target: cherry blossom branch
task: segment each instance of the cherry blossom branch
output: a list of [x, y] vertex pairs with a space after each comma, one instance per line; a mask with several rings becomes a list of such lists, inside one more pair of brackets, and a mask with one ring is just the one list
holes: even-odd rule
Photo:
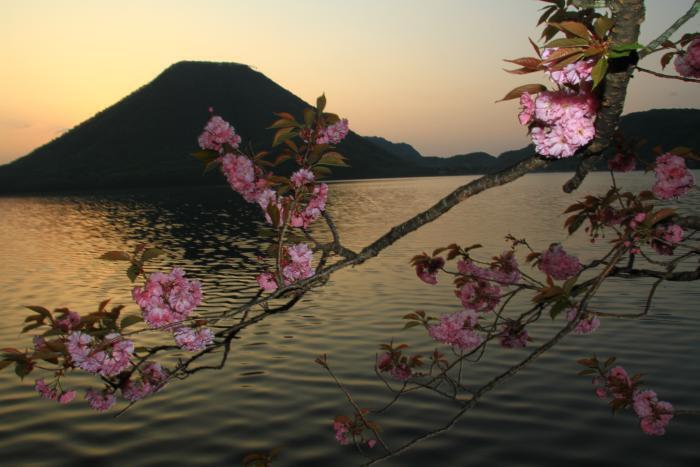
[[700, 79], [698, 79], [677, 75], [671, 75], [658, 72], [649, 69], [643, 68], [637, 65], [634, 67], [639, 71], [647, 73], [658, 77], [670, 79], [674, 79], [686, 82], [700, 83]]
[[529, 354], [525, 359], [501, 373], [475, 391], [472, 397], [452, 418], [447, 424], [442, 427], [419, 436], [398, 448], [363, 465], [370, 466], [396, 456], [422, 441], [431, 438], [452, 428], [466, 412], [475, 407], [478, 401], [485, 395], [504, 381], [515, 375], [521, 370], [529, 365], [539, 357], [555, 346], [567, 335], [572, 332], [585, 315], [584, 311], [590, 300], [597, 292], [613, 268], [615, 263], [623, 256], [624, 250], [618, 249], [611, 263], [602, 271], [581, 301], [576, 318], [568, 322], [555, 336]]
[[640, 59], [656, 51], [659, 46], [670, 38], [680, 27], [697, 14], [700, 10], [700, 0], [694, 0], [693, 4], [686, 13], [675, 21], [671, 26], [655, 39], [638, 52]]

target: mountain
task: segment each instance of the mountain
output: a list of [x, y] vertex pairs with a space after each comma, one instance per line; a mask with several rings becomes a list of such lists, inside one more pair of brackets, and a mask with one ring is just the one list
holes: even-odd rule
[[[197, 149], [197, 138], [209, 116], [208, 107], [213, 106], [216, 114], [231, 122], [246, 143], [258, 150], [269, 147], [275, 130], [265, 130], [275, 119], [274, 112], [289, 112], [300, 118], [303, 110], [309, 105], [262, 74], [241, 63], [179, 62], [169, 67], [151, 82], [57, 138], [15, 161], [0, 167], [0, 192], [23, 192], [222, 183], [223, 178], [215, 174], [202, 175], [202, 164], [189, 154]], [[402, 159], [351, 132], [339, 147], [339, 151], [348, 157], [351, 168], [334, 168], [335, 178], [356, 178], [417, 175], [420, 170], [404, 163]]]
[[[0, 167], [0, 193], [36, 192], [224, 183], [220, 174], [202, 174], [202, 165], [190, 153], [197, 150], [197, 138], [209, 116], [208, 107], [213, 106], [216, 113], [233, 124], [245, 143], [257, 150], [268, 148], [275, 130], [266, 129], [275, 118], [274, 112], [289, 112], [299, 117], [308, 104], [260, 73], [243, 64], [185, 61], [170, 66], [151, 82], [57, 138], [15, 161]], [[363, 137], [351, 132], [337, 149], [349, 158], [350, 168], [334, 168], [334, 178], [361, 178], [427, 175], [492, 173], [533, 154], [531, 148], [508, 151], [496, 158], [482, 151], [448, 157], [424, 157], [407, 143], [393, 143], [381, 137]], [[626, 115], [619, 124], [631, 139], [647, 139], [640, 152], [651, 157], [651, 146], [662, 145], [665, 150], [680, 145], [700, 149], [700, 109], [658, 109]], [[572, 158], [553, 163], [548, 170], [572, 170], [577, 161]]]
[[422, 161], [423, 157], [418, 151], [409, 144], [405, 143], [394, 143], [382, 137], [376, 136], [364, 136], [364, 139], [369, 141], [387, 151], [401, 157], [405, 160], [415, 162]]
[[[665, 151], [682, 145], [700, 152], [700, 134], [697, 130], [700, 126], [700, 109], [654, 109], [647, 111], [632, 113], [622, 116], [619, 127], [628, 142], [638, 144], [637, 155], [648, 163], [654, 160], [654, 148], [660, 146]], [[365, 137], [388, 151], [410, 163], [414, 163], [425, 169], [426, 173], [449, 174], [472, 174], [493, 173], [508, 167], [534, 154], [534, 146], [530, 145], [520, 149], [507, 151], [496, 157], [483, 152], [478, 152], [448, 157], [416, 157], [417, 151], [411, 146], [405, 143], [394, 143], [378, 137]], [[576, 169], [579, 158], [575, 157], [554, 161], [545, 171], [571, 171]], [[688, 166], [695, 169], [700, 169], [700, 161], [688, 160]], [[600, 170], [607, 170], [607, 161], [601, 161], [596, 167]]]

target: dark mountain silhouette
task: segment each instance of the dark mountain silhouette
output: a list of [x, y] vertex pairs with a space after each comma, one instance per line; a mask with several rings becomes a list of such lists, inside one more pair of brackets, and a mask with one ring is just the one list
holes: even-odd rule
[[[275, 118], [274, 112], [286, 111], [298, 115], [309, 105], [262, 74], [241, 63], [179, 62], [168, 68], [151, 82], [52, 141], [11, 163], [0, 167], [0, 193], [35, 192], [224, 183], [221, 174], [202, 175], [202, 165], [190, 153], [198, 149], [196, 141], [208, 117], [208, 107], [213, 106], [216, 113], [232, 123], [245, 142], [257, 150], [268, 148], [274, 132], [266, 129]], [[491, 173], [532, 154], [529, 148], [506, 152], [497, 158], [482, 152], [459, 155], [448, 158], [424, 157], [406, 143], [395, 144], [379, 137], [363, 138], [351, 132], [339, 147], [339, 151], [348, 157], [351, 168], [334, 168], [334, 178], [363, 178], [426, 175]], [[699, 149], [697, 128], [700, 121], [700, 109], [668, 109], [636, 113], [623, 117], [620, 125], [631, 137], [646, 138], [649, 142], [642, 149], [651, 155], [650, 147], [660, 144], [666, 149], [680, 145]], [[552, 170], [570, 170], [577, 163], [572, 158], [553, 164]]]
[[[665, 151], [680, 146], [692, 148], [697, 152], [700, 148], [700, 110], [696, 109], [655, 109], [647, 111], [632, 113], [622, 117], [619, 126], [628, 141], [640, 142], [638, 156], [650, 162], [655, 158], [653, 148], [660, 146]], [[483, 152], [478, 152], [448, 157], [423, 157], [419, 160], [414, 154], [419, 154], [413, 147], [405, 143], [394, 143], [378, 137], [369, 137], [368, 139], [407, 162], [414, 163], [425, 169], [426, 173], [451, 174], [475, 174], [492, 173], [508, 167], [534, 154], [534, 147], [530, 145], [520, 149], [507, 151], [495, 157]], [[568, 158], [553, 162], [545, 171], [567, 171], [574, 170], [578, 163], [578, 158]], [[689, 168], [700, 168], [700, 161], [688, 161]], [[607, 163], [603, 160], [597, 167], [601, 170], [607, 170]]]
[[[202, 175], [202, 164], [189, 154], [197, 149], [197, 138], [208, 118], [208, 107], [213, 106], [216, 113], [232, 123], [246, 144], [251, 144], [257, 150], [269, 147], [274, 131], [265, 129], [277, 118], [272, 113], [284, 111], [294, 113], [299, 119], [306, 103], [265, 76], [245, 65], [230, 63], [180, 62], [171, 66], [148, 84], [59, 137], [18, 160], [0, 167], [0, 192], [17, 192], [222, 183], [223, 177], [214, 174]], [[403, 163], [401, 159], [351, 132], [338, 149], [348, 157], [351, 168], [334, 168], [335, 177], [352, 178], [418, 175], [418, 169]]]

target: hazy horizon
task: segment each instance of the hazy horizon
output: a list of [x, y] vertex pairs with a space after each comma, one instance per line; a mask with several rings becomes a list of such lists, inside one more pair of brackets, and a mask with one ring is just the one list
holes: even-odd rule
[[[308, 102], [324, 91], [329, 99], [329, 109], [349, 119], [351, 129], [361, 135], [383, 137], [391, 141], [409, 143], [425, 156], [446, 156], [482, 151], [495, 155], [527, 145], [526, 129], [518, 125], [516, 102], [494, 104], [511, 88], [529, 82], [545, 82], [537, 75], [515, 76], [502, 71], [510, 66], [501, 60], [532, 54], [527, 37], [538, 38], [539, 32], [535, 27], [541, 2], [518, 0], [491, 3], [451, 0], [432, 3], [392, 0], [381, 2], [300, 1], [291, 10], [288, 3], [277, 0], [251, 4], [213, 0], [197, 5], [182, 1], [95, 3], [38, 1], [5, 5], [0, 22], [0, 40], [7, 45], [0, 53], [5, 64], [0, 91], [0, 164], [7, 163], [46, 143], [151, 81], [168, 66], [182, 60], [237, 62], [247, 64]], [[700, 108], [700, 95], [693, 84], [638, 75], [631, 82], [625, 113], [658, 108]], [[689, 8], [693, 1], [647, 1], [647, 20], [642, 26], [642, 43], [653, 39]], [[681, 31], [699, 30], [700, 18], [693, 18]], [[658, 69], [658, 55], [646, 60], [645, 67]]]

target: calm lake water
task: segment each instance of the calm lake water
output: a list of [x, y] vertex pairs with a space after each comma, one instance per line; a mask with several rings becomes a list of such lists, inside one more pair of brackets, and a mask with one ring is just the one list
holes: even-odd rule
[[[353, 448], [336, 444], [331, 426], [334, 415], [352, 413], [342, 394], [313, 359], [326, 352], [333, 369], [363, 407], [377, 408], [391, 399], [381, 382], [374, 377], [373, 364], [378, 345], [394, 338], [424, 352], [432, 348], [426, 334], [416, 329], [401, 332], [403, 315], [421, 308], [435, 315], [460, 309], [447, 280], [434, 288], [421, 283], [407, 263], [413, 255], [452, 243], [485, 245], [477, 255], [485, 259], [506, 249], [503, 237], [510, 232], [541, 248], [562, 239], [563, 209], [584, 194], [607, 190], [609, 179], [605, 174], [592, 174], [578, 193], [564, 196], [560, 189], [566, 174], [535, 174], [461, 204], [439, 220], [405, 238], [365, 264], [336, 273], [325, 287], [309, 293], [296, 307], [245, 330], [235, 342], [225, 369], [198, 373], [183, 381], [175, 381], [119, 418], [93, 412], [82, 399], [64, 407], [40, 399], [33, 389], [33, 374], [21, 384], [10, 368], [0, 372], [0, 465], [131, 466], [180, 465], [240, 465], [244, 454], [281, 448], [275, 466], [359, 465], [364, 459]], [[604, 402], [596, 399], [589, 378], [576, 376], [579, 357], [615, 355], [630, 372], [643, 372], [648, 386], [679, 409], [700, 409], [699, 290], [695, 284], [662, 284], [648, 317], [635, 321], [607, 319], [593, 336], [569, 336], [560, 346], [488, 396], [450, 430], [381, 465], [518, 466], [598, 465], [651, 466], [687, 465], [700, 458], [700, 417], [680, 416], [672, 421], [665, 438], [644, 436], [631, 412], [612, 415]], [[127, 305], [127, 312], [137, 313], [122, 265], [94, 259], [108, 249], [127, 249], [141, 241], [155, 243], [172, 253], [159, 267], [181, 266], [204, 284], [205, 311], [224, 311], [249, 294], [265, 243], [256, 237], [261, 215], [226, 188], [184, 188], [69, 196], [0, 198], [0, 346], [27, 346], [30, 338], [18, 332], [28, 312], [21, 305], [67, 306], [81, 312], [93, 311], [105, 297]], [[333, 183], [329, 205], [346, 245], [359, 248], [471, 178], [446, 177]], [[427, 393], [409, 397], [377, 419], [390, 446], [397, 447], [427, 429], [445, 424], [454, 408]], [[633, 284], [611, 279], [593, 305], [600, 311], [639, 311], [651, 282], [643, 279]], [[465, 382], [476, 387], [526, 355], [527, 350], [490, 349], [485, 359], [465, 372]], [[588, 260], [604, 248], [578, 236], [563, 240], [566, 249]], [[618, 180], [633, 191], [651, 186], [652, 176], [632, 173]], [[544, 342], [563, 321], [545, 322], [530, 330], [536, 344]], [[680, 206], [686, 213], [700, 209], [700, 195], [696, 189]], [[66, 379], [67, 386], [85, 388], [96, 380], [75, 375]], [[144, 338], [147, 343], [158, 342], [155, 334]]]

